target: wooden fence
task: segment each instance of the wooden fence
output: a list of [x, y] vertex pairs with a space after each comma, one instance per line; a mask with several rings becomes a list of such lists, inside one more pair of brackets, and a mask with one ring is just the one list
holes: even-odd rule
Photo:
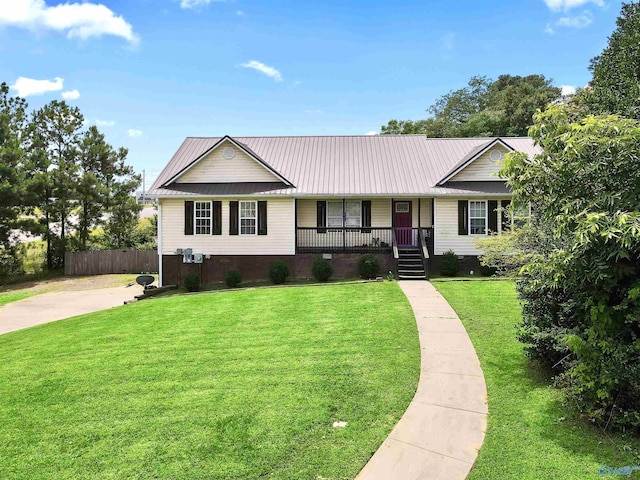
[[67, 252], [65, 256], [65, 275], [90, 275], [109, 274], [132, 273], [158, 273], [158, 251], [114, 250], [108, 251]]

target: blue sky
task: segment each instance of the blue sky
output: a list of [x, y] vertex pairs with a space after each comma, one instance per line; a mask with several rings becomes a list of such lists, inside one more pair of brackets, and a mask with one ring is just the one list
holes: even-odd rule
[[129, 148], [129, 162], [139, 171], [146, 169], [148, 182], [153, 180], [186, 136], [365, 134], [378, 129], [390, 119], [425, 119], [427, 107], [447, 91], [463, 87], [472, 75], [527, 74], [539, 73], [552, 78], [557, 86], [583, 86], [589, 81], [588, 60], [601, 52], [614, 29], [621, 2], [600, 0], [452, 1], [348, 1], [156, 0], [104, 1], [0, 0], [0, 80], [14, 86], [12, 92], [26, 97], [31, 108], [38, 108], [53, 99], [64, 99], [80, 108], [89, 123], [97, 124], [112, 145]]

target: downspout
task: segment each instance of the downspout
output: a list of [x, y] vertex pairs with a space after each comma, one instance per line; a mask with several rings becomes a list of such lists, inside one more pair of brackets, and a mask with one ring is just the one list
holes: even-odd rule
[[162, 225], [162, 208], [161, 199], [158, 199], [158, 217], [157, 221], [158, 235], [158, 242], [157, 240], [158, 248], [159, 263], [158, 272], [159, 279], [158, 284], [161, 288], [163, 285], [163, 279], [162, 244], [162, 232], [163, 234]]

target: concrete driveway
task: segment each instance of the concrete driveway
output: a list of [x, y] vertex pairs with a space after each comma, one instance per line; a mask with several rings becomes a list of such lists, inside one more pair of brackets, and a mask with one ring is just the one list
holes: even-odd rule
[[53, 292], [38, 295], [22, 300], [10, 303], [0, 307], [0, 335], [5, 333], [74, 316], [106, 309], [121, 305], [126, 301], [133, 300], [135, 296], [142, 293], [142, 287], [135, 285], [130, 287], [120, 287], [73, 291]]

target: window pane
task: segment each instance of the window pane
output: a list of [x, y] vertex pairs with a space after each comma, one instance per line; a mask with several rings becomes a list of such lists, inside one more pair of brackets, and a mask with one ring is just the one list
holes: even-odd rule
[[485, 232], [485, 219], [483, 218], [472, 218], [470, 221], [470, 233], [473, 234], [484, 234]]
[[346, 201], [346, 226], [351, 227], [361, 227], [361, 201]]

